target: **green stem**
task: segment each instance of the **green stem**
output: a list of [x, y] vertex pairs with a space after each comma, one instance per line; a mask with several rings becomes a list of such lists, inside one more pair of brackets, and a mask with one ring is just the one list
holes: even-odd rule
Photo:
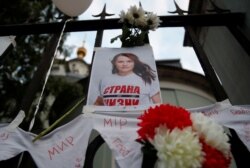
[[37, 140], [39, 139], [51, 130], [59, 123], [65, 118], [74, 110], [85, 100], [85, 97], [83, 98], [79, 101], [67, 112], [61, 117], [54, 122], [53, 124], [43, 131], [32, 140], [33, 143]]
[[136, 36], [138, 36], [140, 34], [137, 28], [135, 26], [134, 29]]

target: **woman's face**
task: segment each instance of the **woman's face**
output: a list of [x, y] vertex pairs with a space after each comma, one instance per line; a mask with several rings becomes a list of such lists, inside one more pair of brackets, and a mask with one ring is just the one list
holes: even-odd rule
[[134, 61], [131, 59], [125, 56], [119, 55], [121, 56], [118, 56], [115, 62], [115, 66], [118, 71], [118, 74], [121, 75], [127, 75], [133, 72], [134, 66]]

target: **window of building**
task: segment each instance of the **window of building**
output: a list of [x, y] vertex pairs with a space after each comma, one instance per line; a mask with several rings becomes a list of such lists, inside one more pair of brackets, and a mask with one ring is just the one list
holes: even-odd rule
[[191, 108], [205, 106], [215, 103], [215, 100], [210, 99], [206, 97], [196, 94], [198, 93], [193, 93], [188, 91], [176, 89], [172, 89], [162, 88], [161, 91], [162, 99], [163, 103], [169, 103], [175, 105], [181, 106], [187, 108]]

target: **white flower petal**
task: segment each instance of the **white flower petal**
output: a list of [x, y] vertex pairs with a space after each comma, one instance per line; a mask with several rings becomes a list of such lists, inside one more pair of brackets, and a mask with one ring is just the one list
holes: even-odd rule
[[150, 141], [154, 146], [157, 151], [158, 161], [157, 163], [158, 167], [177, 168], [196, 168], [201, 167], [201, 165], [203, 158], [202, 147], [200, 143], [199, 142], [199, 137], [193, 132], [191, 127], [186, 127], [185, 129], [181, 130], [177, 128], [174, 129], [170, 132], [171, 131], [166, 128], [167, 127], [161, 126], [157, 128], [156, 129], [156, 134], [154, 138], [155, 139]]
[[212, 120], [201, 113], [191, 113], [191, 119], [193, 123], [193, 128], [198, 132], [199, 136], [204, 137], [206, 143], [217, 149], [223, 153], [224, 155], [224, 156], [228, 157], [230, 153], [230, 145], [228, 142], [229, 138], [228, 137], [224, 131], [222, 126], [212, 121]]
[[149, 27], [150, 30], [155, 30], [160, 24], [162, 22], [156, 14], [149, 12], [147, 15], [147, 23]]

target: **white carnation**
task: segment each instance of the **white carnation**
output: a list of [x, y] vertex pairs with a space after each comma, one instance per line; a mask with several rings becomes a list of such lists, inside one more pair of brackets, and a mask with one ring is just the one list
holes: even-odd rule
[[201, 167], [203, 158], [202, 147], [202, 146], [199, 142], [199, 137], [193, 132], [191, 127], [186, 127], [185, 129], [181, 130], [177, 128], [174, 129], [170, 132], [165, 126], [161, 126], [157, 128], [156, 129], [156, 134], [153, 140], [149, 140], [154, 146], [157, 151], [158, 160], [157, 163], [157, 168], [196, 168]]

